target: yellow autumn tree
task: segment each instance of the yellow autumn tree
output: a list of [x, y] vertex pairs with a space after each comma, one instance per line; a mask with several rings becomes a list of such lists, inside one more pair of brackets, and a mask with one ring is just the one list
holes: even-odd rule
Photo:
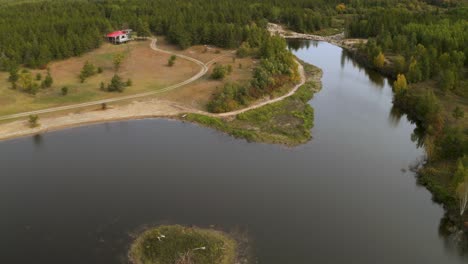
[[344, 12], [346, 9], [346, 7], [344, 3], [341, 3], [336, 6], [336, 11], [340, 13]]
[[406, 91], [408, 87], [407, 81], [405, 75], [403, 74], [398, 74], [397, 77], [396, 81], [394, 81], [393, 86], [395, 93], [400, 94]]
[[384, 65], [385, 61], [385, 57], [383, 53], [382, 52], [378, 52], [380, 53], [375, 57], [374, 58], [373, 62], [374, 66], [378, 68], [382, 68]]

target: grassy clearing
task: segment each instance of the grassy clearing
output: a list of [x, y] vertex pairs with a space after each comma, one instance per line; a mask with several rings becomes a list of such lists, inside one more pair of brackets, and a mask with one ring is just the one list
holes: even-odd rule
[[311, 129], [313, 126], [314, 113], [313, 108], [307, 103], [320, 88], [320, 82], [321, 70], [311, 65], [306, 65], [305, 69], [309, 79], [304, 85], [300, 87], [294, 95], [281, 101], [258, 108], [238, 115], [232, 120], [228, 120], [196, 114], [187, 114], [184, 119], [193, 122], [225, 132], [237, 138], [243, 138], [249, 141], [279, 144], [293, 146], [305, 143], [311, 139]]
[[210, 229], [192, 228], [176, 225], [171, 226], [161, 226], [147, 231], [137, 238], [131, 247], [129, 254], [131, 262], [137, 264], [162, 264], [185, 263], [222, 264], [234, 264], [236, 259], [236, 242], [227, 235], [219, 231]]
[[[178, 60], [174, 68], [167, 67], [167, 62], [169, 55], [153, 51], [150, 47], [148, 41], [137, 41], [122, 45], [104, 44], [102, 47], [80, 57], [71, 58], [63, 61], [52, 62], [49, 66], [54, 82], [51, 88], [42, 89], [35, 95], [31, 95], [19, 90], [11, 90], [11, 84], [7, 81], [8, 73], [0, 71], [0, 115], [5, 115], [59, 106], [127, 95], [156, 90], [185, 80], [196, 74], [200, 69], [198, 65], [185, 60]], [[124, 54], [124, 59], [118, 73], [124, 80], [131, 79], [134, 84], [122, 93], [111, 93], [100, 90], [100, 82], [109, 83], [114, 73], [113, 58], [115, 54]], [[83, 66], [86, 61], [102, 68], [104, 72], [92, 76], [81, 83], [78, 77]], [[33, 76], [40, 72], [42, 76], [46, 75], [46, 70], [31, 70]], [[68, 87], [68, 94], [64, 97], [60, 91], [64, 86]]]
[[[160, 96], [161, 98], [170, 100], [202, 110], [206, 110], [206, 106], [214, 94], [220, 91], [225, 84], [234, 82], [247, 83], [252, 77], [252, 72], [255, 65], [255, 60], [250, 57], [242, 58], [235, 58], [235, 54], [229, 54], [222, 50], [221, 49], [222, 54], [216, 54], [213, 48], [211, 50], [203, 54], [207, 57], [198, 56], [202, 61], [206, 61], [214, 55], [223, 57], [217, 59], [215, 64], [210, 67], [209, 72], [199, 80], [191, 84], [168, 92]], [[222, 80], [213, 80], [210, 76], [215, 65], [223, 65], [225, 66], [230, 65], [232, 68], [232, 73], [227, 76]], [[188, 50], [197, 50], [197, 47], [193, 47]]]

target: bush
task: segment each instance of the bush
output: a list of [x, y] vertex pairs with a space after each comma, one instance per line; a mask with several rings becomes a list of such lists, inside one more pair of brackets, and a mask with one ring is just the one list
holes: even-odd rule
[[128, 87], [132, 86], [132, 80], [129, 78], [126, 83], [127, 88]]
[[39, 81], [42, 79], [42, 75], [39, 73], [37, 73], [36, 76], [36, 80]]
[[[79, 77], [82, 84], [85, 80], [85, 79], [90, 77], [96, 74], [96, 67], [92, 64], [88, 62], [90, 61], [86, 61], [81, 71]], [[102, 73], [102, 68], [101, 71]]]
[[29, 122], [30, 127], [33, 128], [39, 126], [39, 122], [38, 124], [39, 119], [38, 115], [30, 115], [29, 118], [28, 122]]
[[168, 66], [171, 67], [174, 65], [177, 58], [176, 55], [172, 55], [169, 59], [168, 62]]
[[51, 72], [48, 72], [42, 84], [43, 86], [43, 88], [47, 88], [51, 87], [53, 83], [53, 79], [50, 73]]
[[[228, 67], [221, 65], [216, 65], [214, 68], [212, 73], [211, 76], [212, 79], [219, 80], [224, 79], [225, 77], [229, 72]], [[232, 72], [232, 68], [231, 66], [231, 70]]]
[[216, 113], [227, 112], [237, 109], [239, 106], [247, 104], [248, 100], [248, 93], [246, 87], [242, 85], [235, 83], [227, 83], [223, 88], [221, 92], [215, 95], [213, 99], [207, 104], [208, 111]]
[[69, 87], [65, 86], [61, 88], [62, 95], [65, 96], [68, 94], [68, 88]]
[[119, 75], [115, 74], [112, 79], [110, 84], [108, 85], [107, 90], [111, 92], [115, 92], [115, 91], [119, 92], [123, 92], [126, 86], [126, 83], [124, 83]]

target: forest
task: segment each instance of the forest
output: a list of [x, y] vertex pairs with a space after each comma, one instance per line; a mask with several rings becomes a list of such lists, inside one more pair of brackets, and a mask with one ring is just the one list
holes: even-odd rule
[[263, 30], [267, 21], [283, 23], [296, 30], [305, 31], [313, 31], [329, 26], [331, 17], [334, 13], [334, 1], [316, 0], [304, 0], [289, 2], [276, 0], [260, 1], [215, 1], [197, 0], [193, 1], [183, 0], [172, 1], [158, 0], [154, 1], [142, 0], [133, 0], [123, 1], [117, 0], [95, 1], [74, 0], [56, 1], [34, 1], [20, 2], [3, 0], [4, 3], [0, 9], [0, 70], [7, 70], [20, 64], [32, 67], [42, 67], [51, 61], [80, 55], [99, 46], [105, 33], [120, 28], [131, 28], [142, 34], [152, 33], [167, 36], [171, 42], [185, 48], [195, 44], [209, 44], [229, 48], [237, 47], [243, 42], [258, 35], [259, 27]]
[[[207, 108], [213, 112], [225, 112], [246, 104], [252, 99], [256, 99], [273, 92], [284, 84], [298, 79], [293, 56], [287, 50], [283, 39], [269, 36], [266, 27], [268, 22], [279, 23], [294, 31], [310, 33], [335, 26], [337, 20], [343, 21], [346, 37], [368, 39], [367, 44], [360, 46], [357, 55], [367, 66], [383, 73], [395, 80], [395, 105], [417, 123], [422, 132], [418, 139], [426, 148], [430, 165], [445, 162], [451, 164], [444, 172], [455, 173], [456, 165], [468, 152], [468, 131], [465, 113], [468, 91], [467, 75], [468, 57], [468, 5], [462, 0], [297, 0], [293, 1], [275, 0], [218, 0], [153, 0], [70, 0], [58, 1], [46, 0], [24, 1], [0, 0], [0, 71], [14, 71], [21, 66], [46, 69], [48, 62], [81, 55], [100, 46], [107, 32], [122, 28], [132, 28], [141, 36], [152, 34], [166, 36], [170, 42], [184, 49], [196, 44], [209, 44], [224, 48], [238, 48], [238, 56], [254, 56], [260, 61], [254, 72], [250, 83], [243, 84], [235, 83], [227, 84], [213, 99]], [[440, 182], [432, 181], [433, 189], [446, 190], [448, 185], [441, 186]], [[456, 185], [451, 183], [449, 192], [454, 193]]]

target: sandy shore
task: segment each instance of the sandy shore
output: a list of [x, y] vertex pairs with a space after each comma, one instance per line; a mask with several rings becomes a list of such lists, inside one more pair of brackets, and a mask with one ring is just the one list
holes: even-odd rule
[[155, 99], [141, 101], [135, 101], [125, 105], [112, 106], [105, 110], [98, 109], [100, 108], [78, 111], [73, 113], [63, 114], [57, 116], [41, 117], [39, 121], [40, 126], [33, 128], [30, 127], [27, 119], [18, 120], [0, 125], [0, 140], [39, 134], [66, 128], [81, 126], [89, 124], [126, 120], [160, 117], [174, 117], [190, 110], [172, 102]]
[[361, 44], [359, 43], [365, 44], [367, 41], [367, 39], [357, 39], [345, 38], [345, 33], [340, 33], [335, 35], [327, 36], [321, 36], [317, 35], [300, 33], [285, 29], [283, 26], [269, 22], [268, 27], [268, 31], [274, 35], [278, 35], [286, 39], [292, 39], [309, 40], [322, 41], [327, 42], [351, 51], [356, 49], [356, 45]]

